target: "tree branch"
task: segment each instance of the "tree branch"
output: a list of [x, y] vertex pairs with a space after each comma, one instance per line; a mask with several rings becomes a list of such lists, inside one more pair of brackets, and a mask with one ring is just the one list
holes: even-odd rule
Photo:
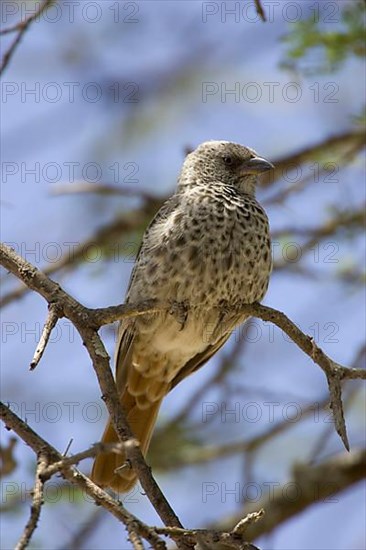
[[[60, 285], [51, 280], [40, 271], [16, 254], [12, 249], [2, 244], [0, 248], [0, 263], [23, 281], [28, 286], [43, 296], [48, 302], [57, 304], [60, 316], [65, 316], [73, 323], [79, 333], [91, 359], [109, 413], [119, 439], [122, 442], [134, 439], [133, 433], [128, 423], [120, 402], [117, 390], [110, 367], [109, 357], [97, 332], [98, 327], [93, 319], [92, 311], [85, 308], [73, 298], [61, 289]], [[168, 526], [183, 527], [152, 475], [150, 469], [146, 463], [139, 447], [130, 445], [126, 450], [127, 457], [131, 463], [147, 496], [162, 520]], [[178, 547], [186, 550], [191, 547], [178, 540], [176, 542]]]
[[[341, 394], [341, 381], [347, 379], [366, 379], [366, 369], [347, 368], [337, 363], [327, 356], [323, 351], [315, 342], [313, 338], [305, 334], [282, 312], [269, 307], [256, 303], [251, 304], [240, 304], [235, 307], [236, 311], [250, 315], [272, 323], [279, 327], [285, 333], [289, 336], [294, 343], [322, 369], [326, 376], [330, 394], [330, 405], [332, 409], [336, 430], [347, 450], [349, 450], [349, 446], [344, 417]], [[131, 316], [133, 311], [133, 304], [129, 304], [127, 309], [124, 305], [94, 310], [96, 324], [108, 322], [112, 322], [125, 316]], [[146, 311], [150, 312], [168, 309], [168, 304], [151, 307], [149, 303]], [[135, 309], [136, 314], [143, 314], [139, 303]]]
[[[147, 495], [166, 526], [179, 529], [170, 532], [178, 547], [184, 549], [193, 548], [193, 539], [182, 534], [180, 522], [154, 480], [138, 446], [130, 443], [134, 438], [121, 407], [114, 380], [110, 368], [108, 355], [97, 332], [101, 326], [119, 319], [154, 312], [171, 309], [171, 304], [156, 304], [149, 302], [138, 304], [130, 304], [92, 310], [84, 307], [72, 297], [62, 290], [60, 286], [18, 255], [6, 245], [0, 245], [0, 263], [20, 279], [30, 288], [42, 295], [52, 307], [54, 316], [65, 316], [75, 325], [87, 349], [99, 382], [111, 418], [121, 442], [126, 444], [126, 453], [134, 468]], [[345, 379], [366, 378], [366, 371], [362, 369], [349, 369], [338, 364], [331, 359], [283, 313], [268, 307], [256, 303], [236, 305], [234, 309], [276, 324], [324, 371], [328, 381], [332, 408], [337, 430], [346, 446], [348, 445], [343, 413], [340, 382]], [[20, 436], [38, 453], [47, 451], [47, 455], [57, 466], [50, 469], [49, 476], [60, 469], [66, 479], [77, 480], [78, 485], [93, 495], [97, 502], [102, 502], [112, 513], [116, 514], [115, 501], [74, 468], [75, 457], [66, 458], [61, 456], [27, 426], [22, 425]], [[135, 548], [141, 549], [141, 537], [152, 537], [151, 531], [134, 517], [123, 512], [122, 520], [127, 527], [131, 541]], [[37, 501], [25, 531], [24, 538], [33, 532], [40, 513], [40, 485], [36, 486]], [[2, 415], [6, 424], [18, 432], [20, 419], [14, 420], [15, 415], [2, 406]], [[230, 530], [226, 540], [232, 543], [236, 541]], [[90, 455], [90, 450], [76, 457], [77, 460]], [[117, 513], [121, 520], [121, 511]]]
[[[127, 304], [92, 310], [84, 307], [67, 293], [62, 290], [60, 286], [18, 255], [8, 246], [1, 244], [0, 251], [0, 263], [20, 279], [30, 288], [42, 295], [48, 302], [57, 304], [59, 315], [67, 317], [76, 327], [87, 349], [99, 382], [108, 410], [121, 441], [133, 440], [133, 435], [121, 408], [114, 380], [110, 368], [108, 355], [97, 332], [101, 326], [124, 318], [171, 309], [171, 304], [155, 304], [151, 301], [135, 304]], [[282, 312], [257, 303], [249, 304], [240, 303], [234, 307], [235, 311], [256, 317], [274, 324], [283, 330], [302, 351], [307, 355], [322, 369], [326, 376], [330, 393], [330, 401], [336, 429], [348, 451], [349, 449], [341, 396], [341, 381], [345, 379], [366, 379], [366, 370], [347, 368], [340, 365], [327, 356], [311, 337], [305, 334]], [[163, 521], [175, 526], [182, 527], [179, 521], [155, 482], [139, 448], [130, 448], [127, 455], [131, 461], [147, 494]]]
[[[208, 530], [188, 530], [174, 526], [168, 526], [164, 529], [157, 527], [149, 527], [126, 510], [119, 501], [115, 500], [75, 468], [74, 463], [91, 456], [99, 450], [100, 445], [69, 458], [65, 458], [53, 447], [43, 439], [5, 405], [0, 402], [0, 416], [3, 420], [7, 428], [12, 430], [27, 443], [40, 458], [37, 469], [36, 480], [31, 517], [21, 538], [22, 544], [17, 546], [17, 550], [25, 548], [34, 532], [39, 516], [43, 498], [43, 486], [50, 477], [59, 471], [66, 480], [79, 487], [94, 499], [96, 503], [101, 505], [114, 515], [117, 519], [126, 525], [133, 548], [137, 550], [143, 550], [142, 537], [149, 542], [154, 549], [161, 550], [167, 550], [164, 541], [160, 539], [159, 534], [168, 536], [177, 543], [178, 548], [192, 548], [203, 541], [212, 543], [209, 548], [220, 550], [220, 546], [215, 545], [223, 542], [230, 547], [238, 550], [256, 548], [245, 544], [244, 535], [247, 527], [262, 517], [262, 512], [256, 512], [240, 520], [237, 526], [228, 532], [223, 532]], [[119, 444], [116, 449], [121, 449]]]
[[0, 34], [5, 34], [9, 33], [14, 32], [18, 29], [18, 33], [7, 51], [5, 52], [0, 69], [0, 75], [3, 74], [22, 39], [24, 35], [31, 23], [37, 19], [55, 0], [44, 0], [43, 2], [36, 11], [22, 22], [22, 21], [15, 25], [7, 29], [2, 30]]
[[[217, 460], [236, 454], [251, 453], [256, 451], [266, 444], [276, 436], [281, 434], [294, 427], [294, 424], [285, 420], [275, 424], [265, 431], [249, 439], [225, 444], [218, 446], [208, 446], [190, 450], [183, 454], [181, 458], [174, 457], [174, 462], [163, 462], [164, 471], [195, 465]], [[315, 413], [315, 404], [314, 403], [301, 410], [301, 418], [304, 419]], [[330, 403], [328, 398], [316, 404], [317, 411], [323, 409]], [[157, 437], [161, 438], [164, 433], [164, 427], [158, 431]]]
[[69, 457], [64, 457], [59, 461], [55, 462], [46, 468], [44, 473], [49, 477], [69, 466], [78, 464], [78, 463], [87, 458], [92, 458], [101, 452], [112, 452], [119, 454], [127, 450], [130, 445], [134, 446], [138, 446], [138, 441], [134, 439], [134, 440], [111, 444], [107, 444], [100, 442], [94, 445], [90, 448], [75, 454]]
[[[144, 192], [140, 195], [145, 199], [141, 207], [107, 224], [98, 230], [88, 239], [81, 243], [70, 252], [65, 253], [58, 261], [44, 267], [42, 271], [47, 275], [51, 275], [61, 270], [74, 268], [77, 264], [85, 259], [85, 251], [90, 247], [100, 246], [105, 248], [114, 239], [119, 241], [122, 234], [130, 233], [141, 230], [148, 222], [167, 197], [152, 197]], [[356, 129], [333, 136], [313, 145], [291, 154], [274, 160], [275, 168], [268, 175], [264, 174], [261, 178], [262, 186], [269, 186], [274, 182], [282, 178], [285, 170], [300, 166], [307, 162], [316, 160], [320, 156], [332, 152], [334, 157], [338, 150], [342, 151], [351, 149], [355, 155], [365, 146], [366, 141], [364, 133]], [[0, 308], [16, 300], [21, 299], [30, 288], [22, 285], [4, 295], [0, 300]], [[273, 198], [266, 201], [270, 203], [281, 201], [284, 196], [288, 194], [288, 189]], [[90, 185], [86, 184], [86, 190], [90, 192]], [[127, 190], [128, 195], [131, 190]], [[124, 190], [120, 193], [125, 194]]]
[[33, 489], [33, 499], [32, 501], [30, 517], [25, 527], [20, 539], [15, 548], [15, 550], [22, 550], [27, 548], [31, 540], [33, 534], [37, 526], [40, 517], [42, 505], [44, 504], [44, 485], [45, 481], [44, 474], [47, 464], [47, 457], [40, 451], [38, 458], [35, 479], [35, 483]]
[[335, 428], [347, 450], [349, 450], [349, 446], [343, 410], [341, 388], [341, 381], [345, 379], [356, 379], [354, 378], [366, 379], [366, 369], [347, 368], [340, 365], [328, 357], [310, 336], [304, 334], [284, 313], [259, 304], [253, 304], [252, 315], [259, 317], [265, 321], [269, 321], [275, 324], [285, 332], [300, 349], [306, 354], [322, 369], [326, 376], [330, 394], [330, 403], [335, 423]]
[[[67, 252], [56, 262], [44, 267], [43, 273], [49, 276], [63, 269], [70, 269], [85, 261], [85, 257], [86, 253], [90, 247], [98, 246], [105, 249], [110, 242], [115, 241], [119, 242], [121, 235], [138, 231], [143, 225], [147, 225], [149, 220], [155, 215], [156, 211], [161, 205], [164, 199], [157, 199], [146, 201], [140, 208], [133, 211], [105, 225], [97, 230], [90, 237]], [[22, 285], [11, 291], [0, 299], [0, 307], [3, 307], [13, 301], [21, 298], [29, 291], [29, 287]]]
[[323, 156], [332, 152], [333, 158], [338, 150], [344, 157], [344, 151], [352, 150], [354, 154], [362, 150], [366, 144], [366, 137], [364, 132], [356, 128], [346, 132], [332, 136], [316, 144], [304, 148], [289, 155], [278, 158], [273, 161], [275, 168], [268, 173], [263, 175], [261, 179], [262, 184], [266, 186], [270, 185], [275, 181], [283, 177], [285, 171], [299, 166], [307, 162], [316, 160]]
[[256, 550], [256, 547], [247, 543], [243, 543], [243, 537], [250, 525], [254, 524], [263, 518], [265, 512], [262, 509], [251, 513], [244, 518], [240, 519], [233, 529], [229, 532], [224, 532], [213, 529], [182, 529], [169, 527], [161, 528], [155, 528], [156, 533], [168, 536], [178, 535], [183, 536], [188, 539], [192, 539], [199, 542], [199, 548], [214, 550], [226, 550], [230, 549], [245, 550]]
[[[351, 453], [339, 455], [315, 466], [303, 465], [294, 466], [292, 478], [287, 484], [277, 488], [269, 490], [269, 497], [263, 499], [246, 507], [235, 515], [222, 520], [215, 527], [223, 531], [240, 519], [240, 516], [262, 507], [265, 512], [264, 518], [259, 522], [248, 527], [245, 537], [249, 541], [254, 540], [260, 536], [269, 533], [281, 523], [298, 514], [309, 506], [317, 502], [335, 502], [332, 498], [336, 494], [346, 489], [352, 485], [362, 480], [365, 476], [366, 450], [358, 450]], [[290, 491], [296, 492], [296, 499], [289, 495]]]
[[266, 16], [263, 8], [261, 4], [261, 0], [254, 0], [257, 13], [263, 22], [266, 22]]
[[49, 311], [39, 342], [32, 360], [30, 364], [30, 370], [34, 370], [38, 364], [42, 357], [49, 340], [52, 331], [58, 321], [59, 317], [56, 304], [51, 303], [49, 306]]
[[[40, 436], [4, 404], [0, 402], [0, 417], [8, 429], [12, 429], [36, 454], [46, 456], [50, 474], [52, 474], [52, 464], [63, 462], [63, 467], [60, 471], [61, 475], [72, 484], [77, 486], [88, 495], [93, 498], [96, 503], [102, 506], [110, 512], [114, 517], [127, 526], [132, 523], [138, 528], [140, 534], [156, 549], [165, 550], [164, 542], [158, 536], [155, 532], [124, 508], [121, 502], [114, 499], [107, 493], [95, 484], [87, 477], [77, 470], [74, 465], [70, 463], [52, 446]], [[43, 476], [43, 481], [46, 481], [46, 472]]]

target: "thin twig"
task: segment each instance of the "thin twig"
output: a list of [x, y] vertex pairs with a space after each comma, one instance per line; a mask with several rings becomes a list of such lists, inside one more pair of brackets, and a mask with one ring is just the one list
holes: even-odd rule
[[265, 22], [267, 21], [266, 16], [263, 8], [261, 4], [261, 0], [254, 0], [257, 13], [264, 23]]
[[64, 457], [59, 461], [52, 464], [46, 468], [45, 473], [48, 477], [60, 471], [66, 467], [77, 464], [83, 460], [89, 458], [94, 458], [98, 453], [103, 452], [112, 452], [116, 454], [120, 454], [127, 450], [130, 445], [138, 446], [138, 441], [135, 439], [131, 439], [133, 440], [120, 443], [106, 444], [101, 442], [94, 445], [90, 448], [84, 451], [82, 451], [70, 457]]
[[341, 390], [341, 381], [345, 379], [351, 379], [355, 378], [366, 379], [366, 369], [347, 368], [340, 365], [328, 357], [310, 336], [304, 334], [284, 313], [259, 304], [253, 304], [253, 308], [252, 315], [259, 317], [265, 321], [269, 321], [275, 324], [285, 332], [301, 350], [305, 353], [322, 369], [326, 376], [330, 393], [330, 403], [335, 423], [335, 427], [346, 449], [349, 450], [349, 446], [343, 410]]
[[55, 0], [44, 0], [37, 11], [36, 11], [23, 22], [21, 22], [14, 26], [9, 29], [5, 29], [2, 33], [5, 34], [19, 29], [19, 31], [9, 48], [5, 53], [3, 57], [2, 63], [0, 69], [0, 75], [4, 72], [14, 54], [17, 47], [22, 39], [30, 24], [40, 16]]
[[33, 490], [33, 496], [31, 508], [30, 517], [25, 527], [20, 539], [15, 548], [15, 550], [22, 550], [27, 548], [35, 531], [40, 517], [42, 506], [44, 502], [44, 485], [45, 481], [44, 472], [47, 466], [47, 457], [41, 452], [38, 457], [35, 479]]
[[25, 22], [21, 21], [9, 27], [2, 29], [0, 29], [0, 36], [3, 35], [9, 34], [13, 32], [21, 30], [24, 25], [24, 23]]
[[[114, 499], [106, 492], [95, 484], [87, 477], [77, 470], [73, 464], [66, 464], [60, 472], [62, 476], [72, 484], [77, 486], [88, 495], [93, 498], [96, 503], [102, 506], [121, 522], [125, 525], [129, 522], [133, 521], [138, 527], [140, 535], [155, 549], [164, 550], [163, 542], [151, 527], [149, 527], [125, 509], [120, 501]], [[53, 462], [59, 462], [66, 459], [52, 446], [40, 436], [21, 419], [7, 406], [0, 401], [0, 417], [8, 429], [12, 429], [37, 455], [41, 454], [46, 457], [50, 467]], [[47, 478], [44, 472], [42, 479], [46, 482]]]
[[[308, 459], [309, 465], [316, 461], [326, 445], [329, 439], [334, 432], [334, 427], [331, 423], [327, 423], [325, 427], [321, 434], [310, 453]], [[360, 388], [355, 386], [354, 386], [344, 398], [343, 396], [343, 406], [346, 411], [348, 407], [352, 401], [355, 395]]]
[[49, 340], [51, 333], [57, 322], [59, 318], [58, 309], [56, 304], [51, 303], [49, 306], [49, 310], [47, 318], [45, 323], [43, 329], [39, 342], [30, 365], [30, 370], [34, 370], [36, 368], [42, 357]]
[[[321, 453], [334, 429], [331, 423], [325, 426], [326, 427], [311, 452], [308, 459], [309, 464], [313, 463]], [[366, 350], [366, 344], [363, 344], [357, 353], [352, 363], [352, 367], [356, 368], [360, 365], [365, 364]], [[354, 397], [360, 388], [359, 386], [353, 386], [348, 393], [343, 399], [344, 408], [346, 409], [347, 407], [352, 401]]]

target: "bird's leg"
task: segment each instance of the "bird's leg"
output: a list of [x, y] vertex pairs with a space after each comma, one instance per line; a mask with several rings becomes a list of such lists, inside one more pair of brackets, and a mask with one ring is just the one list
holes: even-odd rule
[[218, 313], [218, 317], [216, 329], [214, 333], [214, 338], [220, 337], [225, 334], [227, 331], [232, 329], [232, 325], [231, 321], [233, 314], [233, 305], [227, 300], [220, 300], [217, 305]]
[[171, 306], [169, 312], [172, 316], [173, 315], [176, 320], [181, 326], [179, 330], [181, 331], [184, 329], [188, 316], [189, 304], [188, 300], [185, 300], [181, 302], [179, 302], [172, 300], [171, 302]]
[[233, 309], [232, 303], [231, 305], [228, 300], [220, 300], [217, 307], [218, 307], [219, 313], [219, 321], [221, 322], [226, 317], [228, 313], [232, 313]]

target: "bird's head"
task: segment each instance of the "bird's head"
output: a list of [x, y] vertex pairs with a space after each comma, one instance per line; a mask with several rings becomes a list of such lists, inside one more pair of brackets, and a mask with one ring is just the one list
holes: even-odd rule
[[191, 187], [198, 184], [213, 185], [216, 183], [223, 183], [234, 187], [239, 191], [254, 196], [258, 175], [273, 168], [271, 163], [258, 155], [255, 151], [247, 147], [234, 143], [226, 141], [209, 141], [201, 144], [192, 152], [188, 154], [184, 162], [178, 184], [178, 188], [183, 189], [187, 185]]

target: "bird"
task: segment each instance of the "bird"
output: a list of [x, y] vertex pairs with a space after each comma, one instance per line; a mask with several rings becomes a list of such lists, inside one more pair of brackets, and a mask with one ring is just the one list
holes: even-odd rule
[[[136, 303], [148, 300], [169, 304], [166, 310], [137, 316], [120, 322], [115, 355], [116, 382], [121, 404], [131, 429], [140, 446], [142, 453], [146, 456], [161, 403], [166, 395], [183, 380], [203, 366], [226, 342], [235, 328], [248, 318], [240, 305], [262, 301], [267, 290], [272, 268], [271, 242], [268, 216], [255, 197], [259, 175], [274, 168], [271, 162], [260, 156], [252, 149], [233, 142], [211, 140], [201, 144], [185, 158], [174, 193], [162, 206], [145, 231], [130, 279], [126, 295], [126, 303]], [[95, 458], [90, 478], [99, 486], [123, 493], [132, 490], [138, 477], [123, 453], [101, 452]], [[109, 444], [119, 441], [110, 419], [102, 437], [102, 443]]]

